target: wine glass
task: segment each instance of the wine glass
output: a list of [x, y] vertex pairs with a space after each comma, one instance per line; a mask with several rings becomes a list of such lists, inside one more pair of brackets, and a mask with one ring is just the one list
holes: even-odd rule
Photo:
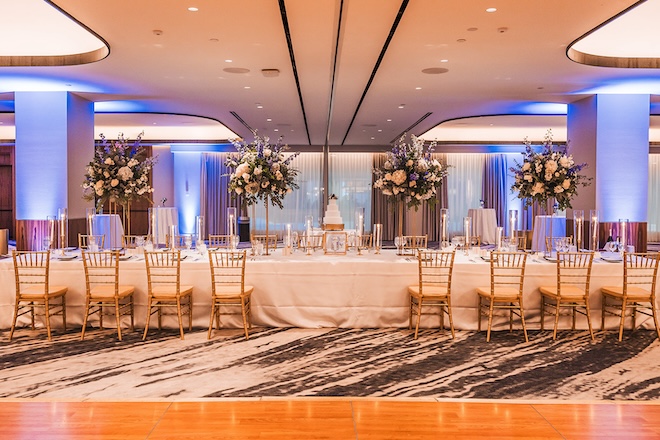
[[185, 246], [187, 250], [190, 250], [192, 247], [192, 235], [188, 234], [185, 237]]
[[299, 235], [297, 231], [293, 231], [292, 234], [292, 241], [291, 246], [292, 250], [294, 250], [298, 248], [299, 242]]

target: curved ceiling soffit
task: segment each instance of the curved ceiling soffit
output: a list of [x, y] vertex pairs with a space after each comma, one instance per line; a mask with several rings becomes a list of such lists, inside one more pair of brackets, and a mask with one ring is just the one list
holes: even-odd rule
[[102, 43], [102, 47], [98, 49], [86, 52], [61, 55], [56, 55], [0, 56], [0, 67], [15, 67], [38, 66], [65, 66], [86, 64], [99, 61], [107, 57], [110, 53], [110, 46], [103, 38], [91, 29], [71, 15], [50, 0], [45, 0], [46, 4], [52, 7], [71, 21], [73, 25], [80, 27]]
[[566, 52], [567, 57], [572, 61], [581, 64], [602, 67], [625, 68], [660, 68], [660, 58], [652, 57], [623, 57], [599, 55], [580, 51], [574, 48], [575, 45], [589, 36], [646, 2], [648, 0], [640, 0], [626, 9], [602, 23], [576, 39], [568, 45]]

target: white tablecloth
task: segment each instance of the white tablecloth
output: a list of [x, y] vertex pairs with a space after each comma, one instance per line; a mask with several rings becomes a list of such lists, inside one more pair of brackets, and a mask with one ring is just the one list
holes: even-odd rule
[[545, 240], [546, 236], [561, 237], [566, 235], [566, 217], [549, 216], [535, 216], [531, 249], [535, 251], [546, 251], [546, 245]]
[[177, 208], [171, 207], [157, 207], [152, 209], [155, 215], [155, 232], [152, 230], [152, 239], [155, 245], [164, 245], [167, 243], [166, 238], [170, 231], [170, 226], [174, 225], [178, 225], [178, 212]]
[[487, 208], [480, 209], [468, 209], [468, 216], [472, 218], [472, 230], [474, 235], [481, 237], [481, 242], [484, 244], [495, 244], [496, 240], [496, 234], [497, 222], [495, 209]]
[[[417, 262], [410, 258], [396, 256], [394, 251], [385, 251], [380, 255], [371, 254], [358, 256], [353, 252], [343, 256], [326, 256], [320, 250], [310, 257], [299, 252], [285, 257], [279, 248], [274, 255], [246, 262], [246, 283], [254, 286], [252, 312], [254, 325], [261, 326], [314, 328], [323, 327], [366, 328], [408, 327], [408, 300], [407, 286], [417, 282]], [[476, 330], [478, 301], [475, 289], [480, 286], [489, 286], [489, 264], [475, 256], [470, 258], [457, 254], [453, 275], [452, 290], [452, 305], [455, 327], [459, 329]], [[71, 261], [51, 261], [51, 283], [69, 286], [67, 297], [67, 320], [73, 328], [80, 328], [83, 317], [85, 292], [82, 262], [78, 259]], [[194, 326], [207, 327], [210, 311], [210, 268], [207, 260], [190, 255], [182, 263], [182, 284], [194, 285]], [[540, 295], [538, 288], [542, 285], [554, 285], [556, 278], [556, 264], [529, 257], [524, 287], [525, 316], [530, 329], [539, 328]], [[146, 317], [147, 285], [145, 263], [134, 258], [120, 263], [120, 283], [135, 285], [135, 310], [136, 326], [143, 327]], [[598, 290], [601, 286], [621, 283], [622, 277], [622, 264], [599, 261], [593, 265], [591, 287], [592, 325], [599, 328], [601, 296]], [[7, 330], [11, 324], [15, 292], [12, 259], [3, 259], [0, 263], [0, 327]], [[423, 317], [423, 326], [438, 326], [439, 317]], [[494, 321], [498, 329], [508, 328], [508, 318], [501, 316]], [[223, 318], [223, 322], [239, 327], [239, 318]], [[616, 328], [615, 318], [607, 319], [608, 328]], [[168, 317], [165, 325], [176, 326], [175, 318]], [[578, 318], [578, 327], [586, 328], [586, 319]], [[22, 325], [29, 325], [28, 315], [19, 318]], [[562, 325], [567, 328], [570, 322], [562, 317]], [[547, 325], [553, 325], [548, 318]]]
[[124, 229], [119, 214], [96, 214], [93, 218], [93, 235], [105, 235], [104, 244], [104, 248], [108, 249], [115, 248], [122, 248], [122, 237], [124, 233]]

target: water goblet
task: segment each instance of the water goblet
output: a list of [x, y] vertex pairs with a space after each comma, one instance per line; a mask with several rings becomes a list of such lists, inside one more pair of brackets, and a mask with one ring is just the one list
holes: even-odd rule
[[185, 236], [185, 245], [187, 250], [190, 250], [192, 247], [192, 235], [189, 234]]

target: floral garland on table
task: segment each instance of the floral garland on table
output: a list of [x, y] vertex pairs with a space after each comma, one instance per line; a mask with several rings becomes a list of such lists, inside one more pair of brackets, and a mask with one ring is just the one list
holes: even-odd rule
[[145, 148], [139, 144], [144, 133], [139, 134], [132, 144], [120, 133], [117, 140], [108, 141], [102, 133], [100, 136], [101, 142], [95, 146], [94, 160], [89, 162], [82, 187], [84, 192], [83, 197], [87, 200], [96, 200], [96, 206], [97, 212], [107, 200], [124, 205], [147, 196], [154, 191], [149, 182], [149, 174], [156, 161], [156, 157], [148, 157]]
[[411, 143], [405, 143], [405, 133], [387, 154], [387, 159], [381, 168], [373, 170], [376, 177], [374, 187], [380, 189], [384, 195], [403, 201], [408, 208], [413, 207], [417, 210], [423, 201], [427, 200], [432, 207], [437, 201], [436, 195], [442, 183], [443, 178], [448, 175], [448, 167], [444, 167], [435, 159], [431, 159], [431, 154], [436, 144], [432, 142], [424, 152], [424, 140], [419, 138], [414, 135], [410, 135]]
[[239, 154], [231, 155], [226, 161], [225, 165], [231, 169], [230, 179], [228, 189], [234, 199], [238, 195], [243, 196], [243, 203], [248, 206], [255, 204], [262, 199], [266, 205], [269, 198], [273, 206], [283, 207], [283, 198], [294, 189], [300, 188], [295, 180], [298, 174], [298, 170], [292, 167], [291, 162], [300, 152], [293, 153], [285, 157], [284, 152], [289, 148], [280, 137], [275, 145], [271, 145], [269, 137], [261, 137], [255, 134], [255, 139], [252, 143], [248, 144], [241, 140], [232, 141]]
[[568, 208], [572, 208], [571, 203], [572, 198], [577, 195], [578, 186], [589, 186], [591, 179], [578, 173], [588, 165], [586, 163], [576, 164], [572, 156], [567, 153], [554, 150], [552, 133], [549, 129], [544, 138], [542, 151], [536, 153], [532, 148], [531, 142], [525, 137], [525, 147], [524, 161], [509, 169], [514, 173], [515, 181], [511, 188], [512, 192], [518, 192], [517, 198], [525, 199], [525, 206], [529, 206], [534, 202], [538, 202], [542, 206], [546, 206], [547, 202], [554, 198], [560, 211]]

